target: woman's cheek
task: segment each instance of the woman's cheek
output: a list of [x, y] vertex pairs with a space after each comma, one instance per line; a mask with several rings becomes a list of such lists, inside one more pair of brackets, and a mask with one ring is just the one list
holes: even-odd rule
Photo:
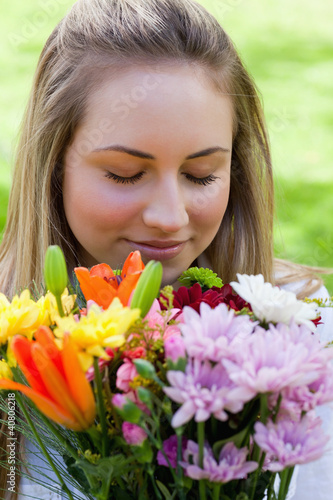
[[133, 219], [137, 217], [141, 209], [141, 202], [132, 194], [122, 193], [120, 188], [116, 186], [107, 187], [103, 186], [95, 190], [91, 190], [86, 193], [85, 202], [85, 206], [86, 216], [97, 226], [106, 227], [113, 226], [113, 227], [127, 224]]
[[190, 209], [192, 216], [199, 220], [206, 220], [209, 225], [210, 222], [215, 223], [215, 219], [222, 219], [228, 203], [230, 187], [228, 177], [224, 178], [218, 179], [213, 183], [207, 186], [203, 189], [199, 189], [192, 193]]

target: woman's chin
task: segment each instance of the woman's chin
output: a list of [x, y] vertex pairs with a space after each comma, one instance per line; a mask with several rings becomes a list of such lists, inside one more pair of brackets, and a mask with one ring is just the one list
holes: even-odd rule
[[174, 273], [176, 272], [169, 273], [164, 271], [162, 280], [161, 287], [162, 288], [168, 285], [170, 285], [172, 286], [174, 290], [178, 290], [179, 286], [181, 286], [179, 282], [177, 280], [181, 273], [177, 274]]

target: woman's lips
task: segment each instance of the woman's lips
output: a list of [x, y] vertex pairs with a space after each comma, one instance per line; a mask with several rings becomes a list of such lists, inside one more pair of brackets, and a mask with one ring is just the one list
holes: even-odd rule
[[187, 241], [178, 242], [174, 241], [160, 241], [138, 242], [127, 240], [127, 242], [130, 246], [132, 250], [139, 250], [145, 261], [154, 260], [163, 261], [171, 259], [177, 256], [184, 248], [187, 242]]

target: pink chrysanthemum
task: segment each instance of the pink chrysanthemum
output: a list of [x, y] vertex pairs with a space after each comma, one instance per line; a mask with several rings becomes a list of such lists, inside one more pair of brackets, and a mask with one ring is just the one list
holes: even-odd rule
[[196, 480], [207, 479], [211, 482], [215, 482], [223, 484], [235, 479], [242, 479], [246, 478], [247, 474], [253, 471], [258, 467], [258, 463], [253, 461], [246, 461], [248, 450], [246, 447], [239, 449], [231, 442], [227, 443], [222, 449], [219, 456], [218, 463], [215, 459], [211, 448], [206, 444], [204, 450], [203, 468], [199, 468], [199, 446], [194, 441], [189, 441], [186, 449], [184, 453], [184, 460], [181, 464], [186, 471], [186, 475]]
[[328, 438], [323, 434], [320, 417], [313, 419], [308, 416], [304, 416], [300, 421], [293, 421], [289, 419], [284, 419], [279, 421], [275, 424], [270, 421], [265, 425], [259, 421], [255, 425], [255, 430], [254, 439], [261, 449], [267, 453], [267, 468], [273, 472], [277, 472], [297, 464], [303, 464], [317, 459], [322, 456]]
[[185, 373], [178, 371], [168, 371], [167, 377], [171, 387], [165, 387], [164, 391], [170, 399], [182, 405], [175, 413], [171, 422], [173, 427], [176, 428], [184, 424], [194, 417], [197, 422], [206, 420], [212, 415], [219, 420], [223, 421], [227, 420], [228, 416], [226, 410], [236, 413], [242, 409], [245, 401], [248, 401], [253, 394], [245, 389], [235, 387], [228, 377], [224, 368], [219, 363], [212, 367], [210, 362], [206, 361], [202, 363], [197, 360], [188, 363]]
[[268, 331], [257, 326], [253, 335], [243, 340], [242, 348], [234, 352], [234, 360], [225, 359], [221, 362], [226, 368], [231, 379], [235, 384], [253, 391], [253, 395], [260, 393], [280, 392], [289, 387], [296, 387], [313, 383], [320, 377], [320, 369], [332, 356], [333, 352], [323, 349], [307, 328], [303, 326], [278, 324], [275, 328], [272, 324]]
[[211, 309], [207, 304], [203, 303], [200, 306], [200, 314], [187, 306], [184, 310], [184, 323], [180, 327], [184, 340], [185, 346], [188, 356], [201, 360], [207, 359], [217, 363], [222, 357], [227, 356], [235, 350], [238, 350], [243, 341], [246, 337], [250, 336], [255, 325], [247, 316], [235, 316], [234, 310], [229, 310], [225, 304], [218, 305], [215, 309]]
[[317, 406], [321, 405], [333, 400], [333, 366], [330, 364], [323, 365], [322, 368], [317, 371], [317, 379], [309, 384], [298, 387], [287, 387], [282, 393], [284, 406], [287, 406], [287, 401], [291, 405], [297, 405], [299, 409], [299, 412], [305, 411], [306, 412], [313, 410]]

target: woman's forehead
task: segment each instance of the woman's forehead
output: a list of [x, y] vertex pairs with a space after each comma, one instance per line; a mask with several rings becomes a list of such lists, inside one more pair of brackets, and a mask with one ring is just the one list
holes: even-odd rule
[[[182, 140], [197, 141], [198, 149], [208, 147], [206, 143], [209, 137], [216, 138], [215, 142], [223, 135], [229, 146], [232, 135], [232, 103], [229, 97], [218, 92], [211, 81], [200, 68], [187, 65], [183, 66], [165, 67], [158, 72], [148, 67], [141, 67], [122, 72], [117, 77], [111, 76], [106, 76], [102, 84], [92, 92], [89, 98], [84, 120], [79, 127], [76, 135], [90, 137], [93, 143], [103, 141], [119, 141], [131, 137], [138, 141], [146, 142], [149, 137], [154, 137], [158, 140], [171, 139], [175, 142]], [[95, 144], [97, 148], [102, 144]]]

